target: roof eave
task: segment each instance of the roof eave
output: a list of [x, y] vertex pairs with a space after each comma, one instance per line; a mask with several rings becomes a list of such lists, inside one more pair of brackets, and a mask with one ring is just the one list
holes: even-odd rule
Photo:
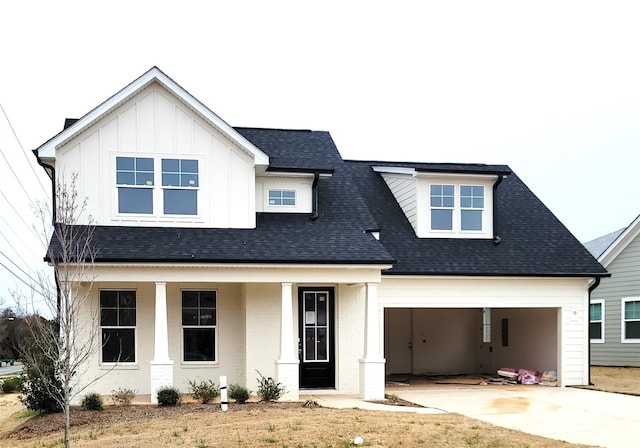
[[55, 149], [67, 142], [118, 106], [152, 83], [157, 82], [170, 91], [227, 136], [230, 140], [253, 157], [255, 165], [267, 167], [269, 163], [269, 157], [232, 127], [158, 68], [153, 66], [152, 68], [71, 125], [36, 149], [38, 156], [43, 157], [55, 158]]

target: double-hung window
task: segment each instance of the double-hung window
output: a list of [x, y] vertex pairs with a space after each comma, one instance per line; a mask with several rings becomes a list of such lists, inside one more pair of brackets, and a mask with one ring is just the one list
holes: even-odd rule
[[470, 232], [478, 232], [483, 231], [483, 216], [485, 204], [484, 191], [484, 186], [480, 185], [436, 184], [431, 184], [429, 189], [430, 195], [430, 230], [435, 231]]
[[187, 159], [162, 159], [162, 182], [163, 192], [164, 214], [173, 215], [197, 215], [197, 196], [199, 184], [198, 161]]
[[136, 359], [135, 341], [136, 323], [136, 290], [100, 290], [100, 317], [102, 352], [102, 362], [111, 363], [115, 362], [122, 363], [134, 363]]
[[116, 181], [118, 192], [118, 213], [125, 213], [148, 214], [153, 214], [154, 163], [153, 158], [123, 157], [116, 157]]
[[604, 300], [592, 300], [590, 304], [590, 310], [589, 333], [591, 342], [602, 343], [604, 342]]
[[431, 230], [453, 230], [453, 213], [455, 205], [455, 186], [453, 185], [432, 184], [430, 187], [431, 224]]
[[460, 185], [460, 225], [462, 231], [482, 231], [482, 215], [484, 207], [484, 187], [476, 185]]
[[182, 320], [183, 342], [183, 359], [185, 362], [194, 361], [205, 361], [212, 362], [216, 361], [216, 332], [217, 322], [216, 291], [182, 291]]
[[640, 298], [626, 298], [622, 300], [623, 309], [622, 312], [623, 327], [622, 342], [640, 342]]

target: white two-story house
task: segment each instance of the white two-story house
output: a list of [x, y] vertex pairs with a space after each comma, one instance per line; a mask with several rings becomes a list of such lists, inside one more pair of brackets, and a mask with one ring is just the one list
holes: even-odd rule
[[171, 384], [186, 392], [188, 380], [217, 379], [222, 375], [255, 391], [257, 372], [276, 378], [287, 390], [285, 398], [296, 400], [304, 390], [356, 393], [367, 399], [383, 399], [386, 374], [481, 373], [508, 366], [558, 371], [560, 385], [588, 384], [589, 283], [607, 273], [507, 166], [499, 165], [343, 161], [328, 132], [232, 127], [161, 71], [154, 67], [81, 118], [65, 122], [65, 129], [34, 151], [54, 183], [76, 172], [79, 197], [87, 198], [87, 214], [96, 222], [92, 242], [96, 250], [94, 282], [87, 282], [100, 340], [83, 381], [108, 373], [90, 388], [105, 395], [120, 387], [133, 388], [153, 401], [158, 387]]

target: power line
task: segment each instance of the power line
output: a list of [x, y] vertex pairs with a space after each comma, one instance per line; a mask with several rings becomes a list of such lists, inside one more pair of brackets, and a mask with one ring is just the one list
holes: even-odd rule
[[7, 203], [16, 214], [25, 226], [30, 229], [32, 233], [37, 237], [35, 238], [40, 238], [33, 228], [28, 225], [22, 216], [15, 208], [8, 199], [4, 193], [0, 189], [0, 195], [4, 198]]
[[[0, 251], [0, 255], [4, 256], [7, 260], [21, 272], [32, 282], [37, 285], [38, 281], [35, 279], [28, 273], [19, 266], [7, 256], [4, 252]], [[13, 275], [16, 276], [16, 274]], [[25, 283], [24, 280], [23, 283]]]
[[26, 159], [29, 166], [30, 166], [31, 170], [43, 191], [45, 196], [49, 194], [47, 190], [43, 184], [40, 177], [38, 176], [32, 163], [32, 159], [30, 159], [21, 142], [17, 135], [17, 134], [6, 112], [1, 103], [0, 102], [0, 107], [9, 126], [16, 140], [22, 151], [22, 152]]

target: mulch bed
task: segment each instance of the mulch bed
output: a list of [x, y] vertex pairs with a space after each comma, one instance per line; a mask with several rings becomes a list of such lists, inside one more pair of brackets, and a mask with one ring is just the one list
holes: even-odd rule
[[[109, 425], [117, 423], [137, 421], [148, 419], [156, 419], [177, 417], [188, 414], [201, 413], [213, 413], [222, 412], [219, 403], [211, 404], [186, 403], [175, 407], [163, 407], [156, 405], [139, 404], [127, 406], [105, 406], [104, 411], [86, 411], [78, 407], [73, 407], [71, 412], [70, 421], [71, 427], [75, 428], [94, 425]], [[64, 431], [63, 413], [57, 414], [45, 414], [32, 417], [1, 438], [0, 439], [27, 439]], [[315, 403], [295, 402], [248, 402], [243, 404], [229, 403], [227, 412], [266, 412], [272, 409], [295, 409], [311, 406]]]

